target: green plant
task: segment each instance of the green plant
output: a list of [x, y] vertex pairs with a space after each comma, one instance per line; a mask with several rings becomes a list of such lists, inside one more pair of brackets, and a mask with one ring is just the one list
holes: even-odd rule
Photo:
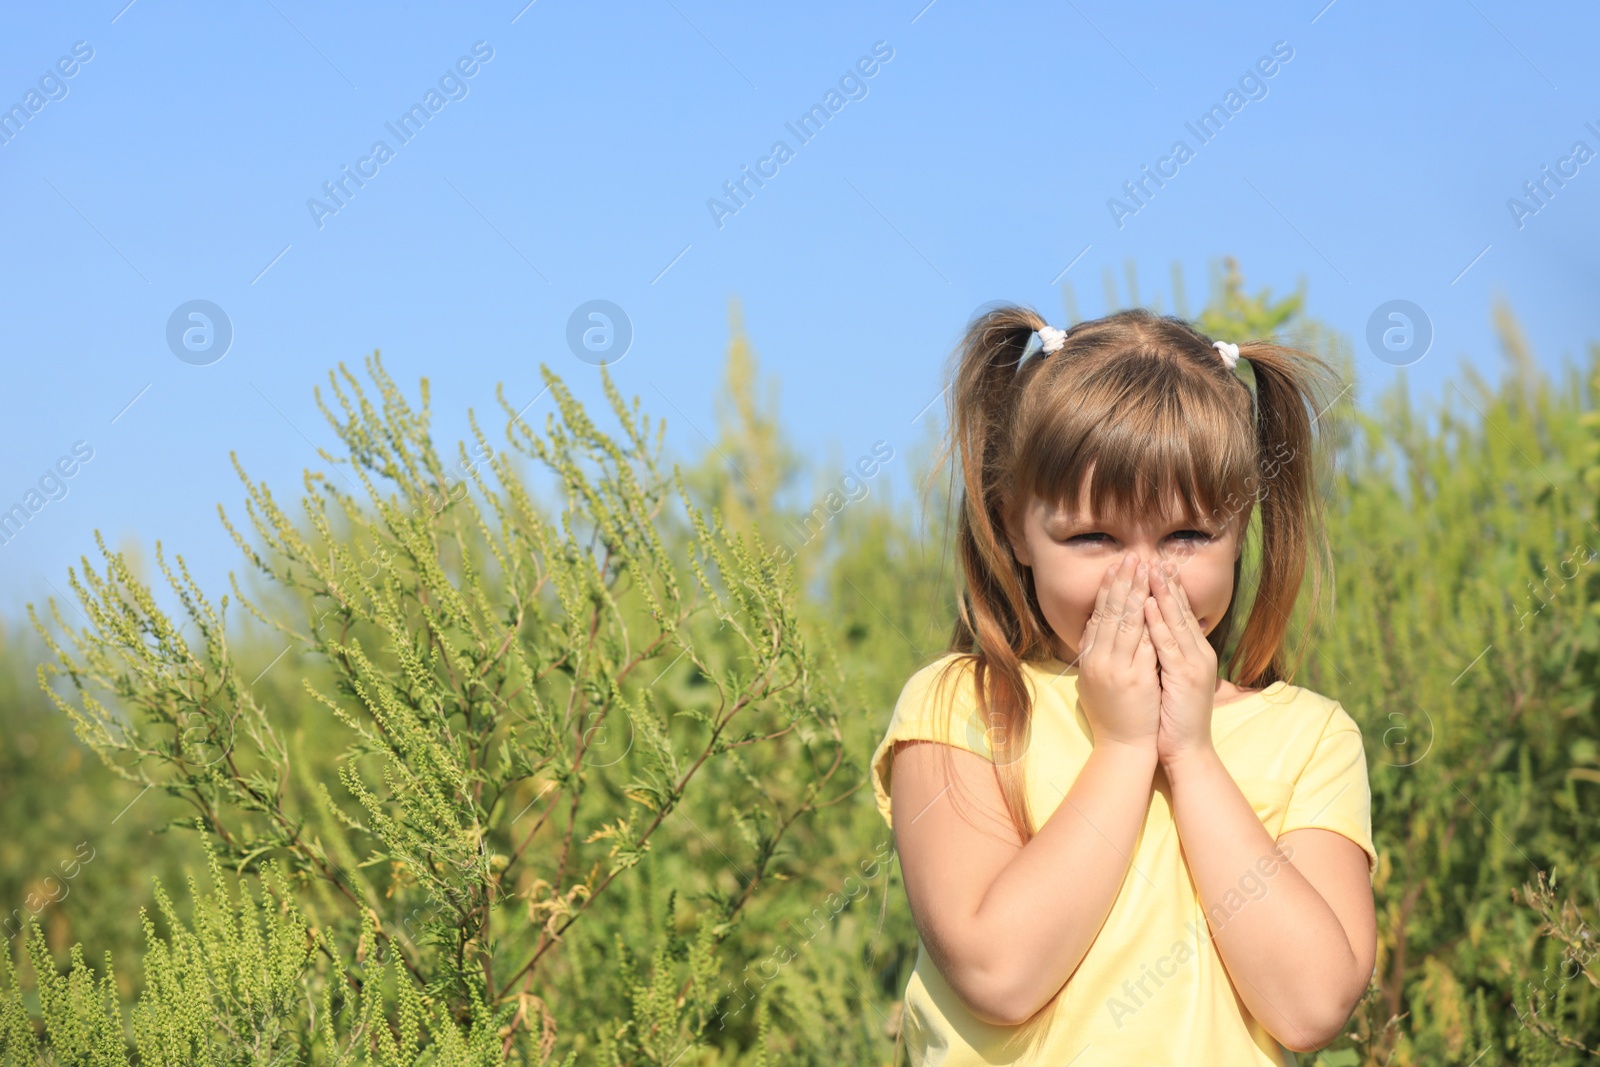
[[[156, 548], [160, 566], [198, 635], [193, 648], [120, 555], [101, 546], [106, 572], [69, 576], [90, 626], [75, 630], [54, 610], [68, 648], [33, 618], [57, 662], [40, 666], [40, 681], [114, 773], [190, 803], [208, 840], [236, 874], [283, 865], [283, 907], [298, 899], [316, 962], [306, 979], [326, 1001], [350, 955], [382, 960], [402, 1011], [362, 1037], [375, 1050], [391, 1039], [409, 1057], [418, 1018], [449, 1020], [466, 1048], [489, 1033], [513, 1062], [546, 1063], [561, 1035], [614, 1061], [669, 1063], [706, 1034], [719, 998], [717, 949], [764, 886], [784, 835], [818, 805], [840, 763], [837, 724], [795, 620], [791, 574], [762, 546], [707, 520], [658, 464], [662, 434], [600, 374], [622, 434], [602, 433], [551, 371], [543, 372], [560, 413], [536, 436], [500, 394], [512, 446], [546, 465], [565, 497], [560, 515], [544, 514], [508, 454], [494, 452], [472, 416], [476, 460], [462, 446], [453, 476], [431, 445], [426, 378], [420, 411], [411, 409], [374, 354], [367, 367], [381, 394], [381, 411], [347, 370], [329, 378], [343, 416], [322, 408], [350, 454], [339, 460], [370, 494], [370, 510], [327, 478], [307, 473], [304, 529], [242, 471], [259, 548], [221, 517], [246, 557], [272, 585], [275, 604], [237, 597], [261, 623], [287, 637], [305, 681], [303, 699], [343, 732], [337, 797], [280, 728], [289, 713], [259, 699], [225, 628], [226, 594], [215, 610], [178, 559], [181, 583]], [[609, 1004], [591, 997], [579, 921], [618, 950]], [[190, 1002], [214, 1032], [258, 1032], [237, 991]], [[639, 868], [661, 844], [669, 848], [668, 928], [638, 919], [658, 907]], [[311, 1062], [339, 1062], [331, 1035], [298, 1050]], [[311, 995], [282, 1010], [308, 1032]], [[147, 987], [172, 962], [152, 941]], [[420, 1063], [448, 1047], [430, 1023]], [[279, 621], [281, 609], [305, 611], [306, 630]], [[3, 1007], [15, 1028], [21, 1001], [13, 990]], [[67, 1040], [64, 1025], [45, 1026], [45, 1041]], [[679, 894], [695, 906], [679, 917]]]

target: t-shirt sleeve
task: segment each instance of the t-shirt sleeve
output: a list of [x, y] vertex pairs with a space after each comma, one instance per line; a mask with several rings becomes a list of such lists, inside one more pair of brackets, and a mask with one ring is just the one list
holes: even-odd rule
[[965, 661], [951, 666], [941, 684], [940, 675], [953, 658], [947, 656], [921, 669], [908, 680], [898, 699], [885, 734], [872, 757], [871, 776], [878, 810], [888, 826], [893, 829], [890, 795], [894, 744], [904, 740], [927, 740], [947, 743], [964, 749], [992, 761], [993, 755], [976, 703], [971, 662]]
[[1358, 844], [1367, 856], [1370, 883], [1375, 876], [1377, 853], [1372, 839], [1371, 816], [1371, 797], [1365, 752], [1359, 727], [1342, 707], [1336, 704], [1324, 727], [1310, 759], [1294, 785], [1280, 833], [1303, 828], [1323, 828], [1339, 833]]

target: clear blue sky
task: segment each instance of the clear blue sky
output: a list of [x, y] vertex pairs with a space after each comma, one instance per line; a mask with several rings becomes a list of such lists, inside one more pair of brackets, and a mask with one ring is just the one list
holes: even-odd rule
[[[246, 523], [229, 450], [288, 502], [332, 435], [311, 395], [330, 367], [377, 350], [410, 393], [429, 375], [439, 436], [452, 454], [469, 406], [497, 427], [494, 384], [531, 401], [545, 360], [595, 407], [597, 372], [567, 347], [568, 318], [585, 301], [607, 299], [625, 310], [635, 337], [613, 374], [669, 423], [669, 444], [682, 456], [704, 448], [736, 295], [765, 370], [780, 376], [783, 422], [818, 464], [843, 466], [881, 439], [906, 454], [962, 323], [980, 303], [1015, 299], [1063, 322], [1062, 285], [1072, 284], [1084, 318], [1104, 313], [1103, 273], [1137, 263], [1143, 300], [1171, 309], [1170, 264], [1183, 264], [1191, 310], [1203, 300], [1209, 263], [1236, 254], [1249, 287], [1308, 288], [1310, 311], [1357, 340], [1361, 403], [1405, 372], [1419, 400], [1448, 394], [1464, 360], [1500, 376], [1489, 316], [1496, 295], [1509, 299], [1550, 371], [1600, 337], [1600, 159], [1574, 160], [1575, 141], [1600, 153], [1600, 15], [1592, 5], [1527, 11], [1503, 0], [1400, 6], [1356, 2], [1212, 5], [893, 3], [722, 5], [687, 0], [585, 5], [546, 0], [423, 6], [251, 0], [229, 5], [112, 0], [11, 10], [0, 38], [0, 107], [22, 106], [0, 125], [0, 193], [9, 206], [0, 270], [3, 368], [0, 508], [18, 502], [81, 440], [94, 454], [0, 551], [0, 611], [13, 617], [59, 588], [80, 554], [99, 564], [92, 531], [182, 553], [213, 598], [242, 562], [215, 515], [218, 501]], [[1360, 344], [1373, 309], [1396, 298], [1422, 306], [1435, 330], [1430, 354], [1401, 373]], [[234, 333], [226, 356], [206, 366], [179, 360], [166, 339], [169, 318], [191, 299], [220, 306]], [[1506, 201], [1563, 165], [1577, 172], [1519, 227]], [[1172, 174], [1120, 227], [1107, 204], [1147, 167]], [[749, 168], [769, 174], [738, 211], [718, 219], [708, 203]], [[806, 141], [789, 128], [833, 89], [836, 112]], [[1237, 108], [1204, 143], [1190, 127], [1233, 89]], [[435, 110], [404, 141], [389, 127], [433, 89]], [[1181, 139], [1192, 155], [1163, 164]], [[342, 207], [323, 189], [343, 179]], [[542, 424], [548, 396], [527, 412]]]

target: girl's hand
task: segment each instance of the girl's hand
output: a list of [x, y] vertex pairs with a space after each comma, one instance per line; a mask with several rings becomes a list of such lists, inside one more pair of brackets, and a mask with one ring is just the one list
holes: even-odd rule
[[[1211, 727], [1216, 687], [1217, 658], [1190, 606], [1181, 584], [1175, 578], [1176, 564], [1164, 560], [1152, 570], [1153, 600], [1145, 600], [1145, 615], [1158, 660], [1161, 692], [1157, 757], [1164, 767], [1212, 747]], [[1173, 577], [1163, 573], [1170, 567]]]
[[1080, 703], [1091, 727], [1095, 743], [1114, 742], [1155, 750], [1159, 728], [1161, 693], [1156, 654], [1146, 622], [1149, 582], [1148, 570], [1133, 553], [1127, 553], [1120, 565], [1110, 566], [1103, 577], [1094, 607], [1079, 644], [1077, 689]]

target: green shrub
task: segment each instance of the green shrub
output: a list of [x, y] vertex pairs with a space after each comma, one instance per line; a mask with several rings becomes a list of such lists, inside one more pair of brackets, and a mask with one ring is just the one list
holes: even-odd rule
[[[718, 948], [765, 889], [782, 839], [829, 788], [839, 732], [796, 622], [790, 573], [764, 548], [709, 522], [658, 464], [661, 434], [602, 377], [622, 434], [599, 431], [555, 375], [544, 372], [561, 414], [536, 436], [505, 402], [508, 439], [558, 478], [566, 509], [543, 514], [509, 455], [492, 450], [473, 418], [477, 460], [461, 448], [455, 484], [428, 437], [427, 381], [413, 411], [374, 357], [367, 366], [381, 394], [381, 412], [349, 373], [331, 380], [343, 417], [323, 409], [350, 451], [343, 463], [370, 495], [369, 510], [330, 479], [307, 476], [302, 527], [240, 469], [259, 545], [229, 527], [247, 558], [280, 592], [275, 605], [237, 596], [261, 623], [284, 634], [306, 671], [300, 716], [315, 710], [344, 734], [335, 763], [341, 796], [298, 761], [278, 709], [258, 697], [224, 622], [178, 560], [182, 580], [156, 555], [198, 636], [192, 647], [119, 554], [105, 550], [105, 574], [70, 575], [89, 626], [74, 629], [56, 612], [60, 643], [34, 618], [56, 658], [39, 675], [81, 736], [115, 774], [184, 799], [222, 863], [242, 874], [281, 864], [280, 927], [269, 940], [274, 979], [305, 986], [304, 996], [247, 995], [236, 938], [256, 920], [247, 912], [230, 928], [217, 898], [198, 899], [191, 934], [161, 895], [173, 940], [150, 938], [144, 985], [157, 1006], [133, 1016], [138, 1062], [167, 1061], [173, 1040], [228, 1063], [253, 1041], [308, 1062], [339, 1062], [352, 1042], [393, 1062], [480, 1062], [490, 1046], [514, 1062], [546, 1063], [560, 1038], [605, 1060], [667, 1063], [709, 1037], [720, 1000]], [[113, 1034], [86, 1005], [80, 968], [60, 986], [33, 938], [47, 1045], [55, 1057], [78, 1056], [84, 1033]], [[342, 1034], [311, 1026], [314, 1005], [344, 992], [344, 960], [393, 988], [399, 1014], [384, 1021], [364, 1006]], [[18, 986], [5, 1006], [15, 1049], [25, 1049]], [[304, 614], [304, 628], [283, 622], [285, 603]], [[296, 923], [316, 953], [294, 953]], [[666, 853], [647, 878], [640, 867], [652, 851]]]

